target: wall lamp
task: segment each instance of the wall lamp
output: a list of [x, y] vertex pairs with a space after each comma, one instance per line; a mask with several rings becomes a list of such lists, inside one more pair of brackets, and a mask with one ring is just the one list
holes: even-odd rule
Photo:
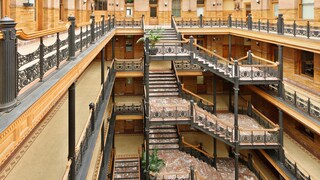
[[87, 0], [83, 0], [83, 4], [86, 4]]
[[257, 44], [255, 45], [260, 46], [260, 43], [258, 42], [255, 43]]
[[256, 0], [257, 4], [260, 4], [260, 0]]
[[221, 3], [219, 3], [213, 2], [213, 6], [221, 6]]
[[118, 1], [116, 4], [117, 8], [119, 5]]
[[164, 4], [166, 8], [168, 4], [168, 3], [166, 1]]

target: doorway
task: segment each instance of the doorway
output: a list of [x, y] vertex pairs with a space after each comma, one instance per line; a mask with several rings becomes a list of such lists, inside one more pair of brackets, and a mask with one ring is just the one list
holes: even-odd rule
[[125, 53], [125, 58], [128, 59], [133, 59], [134, 57], [134, 52], [133, 47], [134, 49], [133, 43], [134, 45], [134, 40], [132, 35], [127, 35], [129, 36], [126, 36]]
[[246, 3], [245, 6], [246, 12], [245, 10], [246, 14], [246, 16], [247, 18], [250, 13], [251, 15], [251, 4], [250, 3]]
[[181, 4], [180, 0], [173, 0], [172, 3], [172, 15], [176, 17], [181, 17]]

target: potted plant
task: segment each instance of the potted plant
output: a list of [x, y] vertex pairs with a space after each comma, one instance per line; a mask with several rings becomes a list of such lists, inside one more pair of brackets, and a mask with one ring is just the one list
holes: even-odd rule
[[148, 31], [147, 36], [142, 37], [137, 40], [137, 43], [141, 42], [145, 42], [147, 37], [149, 38], [149, 42], [151, 46], [150, 47], [150, 51], [149, 51], [151, 55], [153, 55], [157, 54], [158, 50], [155, 46], [156, 43], [159, 42], [162, 37], [162, 35], [163, 29], [161, 28], [155, 28], [157, 29], [152, 29]]
[[164, 165], [165, 165], [164, 160], [159, 158], [157, 152], [159, 151], [156, 149], [154, 149], [152, 153], [149, 157], [149, 167], [146, 167], [146, 154], [145, 150], [143, 153], [142, 160], [142, 168], [150, 171], [150, 179], [156, 179], [157, 174]]

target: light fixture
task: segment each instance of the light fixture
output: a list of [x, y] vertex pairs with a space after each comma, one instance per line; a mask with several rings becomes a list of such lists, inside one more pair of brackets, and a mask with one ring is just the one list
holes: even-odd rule
[[257, 44], [255, 45], [260, 46], [260, 43], [258, 42], [255, 43]]
[[166, 1], [164, 4], [166, 8], [168, 4], [168, 3]]
[[213, 2], [213, 6], [217, 5], [216, 4], [216, 2]]
[[260, 0], [256, 0], [257, 4], [260, 4]]
[[117, 8], [119, 5], [118, 1], [116, 4]]
[[87, 0], [83, 0], [83, 4], [86, 4]]

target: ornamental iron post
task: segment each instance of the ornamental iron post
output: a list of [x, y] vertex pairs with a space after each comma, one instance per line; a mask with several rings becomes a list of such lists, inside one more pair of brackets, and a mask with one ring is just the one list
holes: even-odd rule
[[216, 81], [216, 76], [213, 75], [213, 114], [217, 115], [216, 114], [216, 109], [217, 105], [216, 94], [217, 93], [216, 88], [217, 82], [216, 84], [217, 79]]
[[102, 94], [102, 100], [103, 100], [106, 98], [104, 97], [105, 93], [105, 47], [103, 47], [101, 51], [101, 83], [103, 87]]
[[75, 156], [75, 145], [76, 141], [75, 136], [75, 83], [74, 83], [69, 87], [68, 92], [69, 93], [68, 100], [68, 142], [68, 159], [71, 160], [70, 173], [70, 179], [73, 180], [74, 180], [76, 175], [75, 172], [75, 165], [76, 161]]
[[201, 13], [199, 17], [199, 23], [201, 29], [203, 26], [203, 15]]
[[0, 20], [0, 30], [3, 36], [3, 39], [0, 39], [0, 88], [0, 112], [12, 109], [16, 105], [17, 101], [16, 99], [17, 95], [17, 63], [16, 56], [17, 52], [16, 39], [16, 32], [15, 27], [17, 23], [12, 19], [8, 17], [4, 17], [4, 18]]
[[194, 180], [195, 179], [195, 175], [194, 168], [193, 166], [190, 166], [190, 172], [191, 180]]
[[283, 164], [284, 162], [284, 160], [285, 158], [283, 146], [284, 146], [283, 139], [283, 112], [279, 107], [278, 110], [278, 117], [279, 115], [278, 119], [279, 123], [278, 121], [279, 125], [279, 159]]
[[91, 15], [90, 18], [92, 21], [90, 25], [91, 30], [90, 28], [91, 34], [91, 42], [89, 43], [94, 44], [95, 40], [95, 16], [93, 15]]
[[228, 28], [231, 28], [232, 26], [232, 17], [230, 13], [228, 16]]
[[237, 180], [239, 176], [239, 170], [238, 166], [239, 156], [239, 142], [238, 125], [238, 101], [239, 83], [239, 79], [238, 62], [236, 59], [234, 62], [234, 67], [235, 73], [234, 71], [235, 76], [234, 81], [234, 134], [235, 140], [234, 138], [235, 144], [235, 149], [234, 153], [235, 159], [235, 179]]
[[75, 58], [75, 53], [76, 49], [75, 44], [75, 18], [74, 16], [70, 16], [69, 15], [68, 20], [71, 24], [68, 31], [68, 39], [69, 55], [69, 60], [74, 60]]
[[214, 160], [214, 166], [217, 170], [217, 147], [216, 138], [212, 139], [214, 140], [213, 144], [214, 146], [213, 148], [214, 152], [213, 150]]
[[105, 33], [105, 15], [101, 15], [102, 21], [101, 23], [102, 27], [102, 35], [106, 34]]
[[278, 96], [282, 98], [284, 97], [282, 97], [283, 93], [282, 93], [283, 91], [283, 82], [282, 84], [283, 80], [283, 47], [282, 45], [278, 45], [278, 72], [279, 81], [278, 86]]
[[284, 33], [284, 23], [283, 14], [279, 14], [277, 20], [277, 32], [279, 35], [283, 35]]
[[112, 30], [111, 29], [111, 15], [108, 15], [108, 31]]
[[193, 36], [190, 36], [189, 38], [190, 52], [190, 60], [191, 64], [195, 63], [193, 62], [194, 58], [194, 54], [193, 47], [194, 40]]
[[252, 30], [252, 14], [250, 14], [252, 13], [248, 14], [248, 25], [247, 23], [248, 27], [248, 30]]
[[251, 65], [252, 63], [252, 51], [250, 49], [248, 52], [248, 64]]

